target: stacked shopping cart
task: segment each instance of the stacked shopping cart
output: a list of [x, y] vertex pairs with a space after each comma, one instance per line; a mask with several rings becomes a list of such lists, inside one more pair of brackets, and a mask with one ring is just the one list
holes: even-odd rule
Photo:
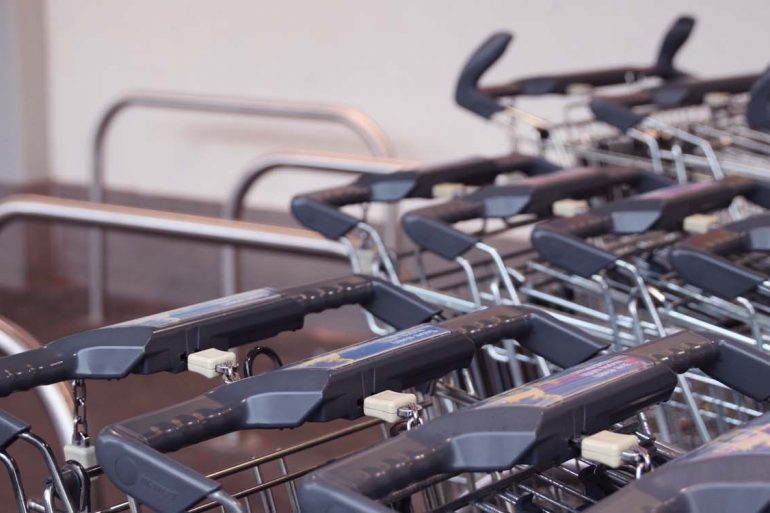
[[[588, 512], [761, 512], [770, 509], [770, 249], [770, 116], [770, 73], [715, 78], [690, 76], [673, 64], [695, 21], [683, 16], [667, 32], [655, 64], [525, 78], [501, 85], [479, 86], [482, 75], [503, 54], [512, 37], [496, 33], [474, 52], [461, 72], [455, 97], [461, 106], [504, 127], [516, 144], [516, 151], [494, 158], [477, 157], [432, 165], [405, 165], [385, 174], [362, 173], [347, 185], [295, 196], [290, 209], [298, 223], [332, 241], [349, 260], [351, 274], [284, 289], [264, 288], [76, 334], [0, 360], [0, 396], [60, 383], [72, 383], [75, 434], [64, 448], [64, 460], [22, 419], [0, 414], [0, 459], [9, 475], [19, 512], [218, 511], [370, 512], [379, 511]], [[160, 373], [192, 372], [223, 381], [207, 393], [88, 433], [86, 382]], [[302, 330], [306, 317], [353, 304], [361, 309], [374, 338], [297, 361], [285, 362], [279, 345], [264, 343], [282, 332]], [[277, 431], [312, 424], [332, 426], [293, 445], [243, 453], [229, 467], [208, 475], [175, 459], [174, 451], [244, 430], [260, 430], [268, 443]], [[565, 102], [565, 118], [551, 122], [516, 106], [519, 97], [558, 96]], [[32, 445], [50, 475], [44, 483], [27, 481], [12, 453], [19, 444]], [[397, 227], [370, 214], [373, 204], [385, 204], [404, 212]], [[94, 499], [104, 487], [119, 489], [126, 501], [105, 506]], [[273, 370], [253, 374], [256, 359], [266, 358]], [[396, 227], [407, 244], [381, 234]]]

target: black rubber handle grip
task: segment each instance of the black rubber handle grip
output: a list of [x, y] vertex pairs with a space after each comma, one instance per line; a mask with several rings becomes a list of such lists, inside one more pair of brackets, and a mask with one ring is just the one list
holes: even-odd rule
[[100, 379], [119, 379], [130, 373], [148, 374], [163, 371], [178, 372], [186, 369], [186, 357], [189, 353], [211, 348], [224, 350], [271, 337], [282, 332], [301, 328], [307, 315], [347, 305], [358, 304], [389, 325], [401, 329], [431, 320], [440, 310], [399, 287], [374, 277], [362, 275], [354, 275], [281, 290], [259, 289], [103, 328], [80, 333], [54, 341], [44, 347], [0, 358], [0, 397], [31, 388], [77, 378]]
[[770, 130], [770, 70], [767, 70], [761, 77], [756, 80], [751, 89], [750, 99], [746, 109], [746, 119], [750, 128], [758, 130]]
[[4, 357], [0, 361], [2, 368], [0, 375], [0, 397], [4, 397], [15, 391], [23, 391], [39, 386], [57, 383], [69, 379], [73, 371], [72, 366], [67, 363], [72, 355], [59, 354], [53, 349], [44, 347]]
[[636, 77], [640, 75], [645, 75], [649, 69], [636, 67], [617, 67], [603, 69], [579, 71], [561, 74], [553, 74], [529, 77], [508, 83], [481, 88], [481, 92], [487, 95], [495, 97], [537, 96], [550, 95], [561, 95], [568, 94], [573, 86], [585, 85], [591, 87], [599, 87], [625, 83], [630, 75]]
[[628, 484], [584, 511], [588, 513], [647, 513], [651, 512], [712, 513], [732, 510], [747, 513], [764, 513], [770, 503], [767, 490], [770, 486], [770, 454], [767, 450], [767, 437], [770, 432], [770, 415], [766, 414], [751, 422], [732, 430]]
[[673, 247], [669, 255], [670, 263], [677, 273], [689, 283], [721, 298], [731, 300], [755, 290], [767, 277], [763, 274], [727, 259], [729, 255], [740, 254], [751, 251], [770, 251], [770, 214], [762, 214], [698, 235], [692, 236]]
[[458, 473], [503, 470], [517, 464], [540, 465], [563, 461], [574, 456], [574, 438], [606, 429], [642, 409], [668, 398], [677, 385], [676, 374], [697, 367], [716, 379], [758, 400], [764, 400], [770, 392], [770, 383], [760, 375], [770, 369], [770, 356], [746, 344], [726, 342], [708, 335], [691, 332], [681, 332], [671, 336], [650, 342], [619, 354], [601, 356], [578, 366], [519, 387], [454, 413], [437, 418], [426, 424], [370, 448], [327, 465], [306, 477], [300, 485], [300, 502], [302, 506], [313, 505], [314, 511], [344, 513], [385, 512], [391, 510], [376, 501], [389, 502], [393, 500], [393, 492], [406, 489], [431, 477]]
[[566, 219], [552, 220], [536, 226], [531, 235], [531, 243], [543, 259], [561, 268], [584, 277], [589, 277], [615, 262], [619, 256], [593, 245], [584, 239], [605, 234], [635, 234], [650, 230], [680, 230], [685, 218], [690, 215], [726, 207], [738, 195], [752, 196], [757, 187], [757, 182], [744, 177], [730, 176], [718, 182], [703, 182], [663, 188], [603, 205], [586, 214]]
[[18, 418], [4, 411], [0, 411], [0, 450], [4, 451], [9, 445], [15, 441], [20, 434], [30, 431], [30, 425]]
[[693, 80], [685, 80], [672, 84], [659, 87], [653, 91], [653, 104], [662, 108], [675, 108], [702, 104], [706, 96], [713, 93], [739, 94], [749, 91], [758, 78], [759, 74], [747, 74], [713, 79]]
[[667, 32], [661, 44], [654, 69], [656, 75], [664, 79], [670, 79], [679, 77], [683, 74], [678, 71], [674, 65], [674, 60], [678, 52], [689, 38], [695, 25], [695, 19], [690, 16], [680, 16], [672, 25]]
[[633, 168], [615, 166], [575, 168], [525, 179], [509, 186], [490, 186], [481, 188], [468, 195], [453, 199], [445, 203], [411, 211], [403, 216], [402, 223], [404, 230], [418, 247], [451, 260], [463, 254], [481, 239], [452, 227], [452, 223], [479, 218], [508, 218], [522, 214], [532, 214], [542, 217], [550, 217], [554, 202], [566, 198], [589, 198], [599, 195], [618, 185], [630, 185], [640, 191], [648, 191], [671, 185], [671, 181], [649, 172]]
[[515, 153], [492, 158], [476, 157], [435, 164], [426, 165], [416, 170], [416, 184], [409, 197], [433, 198], [433, 187], [439, 184], [450, 183], [458, 183], [471, 186], [480, 186], [494, 183], [495, 178], [504, 173], [519, 172], [528, 176], [533, 176], [549, 174], [561, 169], [560, 167], [541, 158]]
[[[295, 427], [307, 421], [325, 421], [362, 416], [363, 398], [386, 389], [401, 390], [440, 377], [449, 372], [469, 365], [479, 346], [499, 341], [499, 337], [513, 337], [525, 347], [561, 365], [571, 365], [590, 358], [606, 348], [607, 344], [558, 321], [537, 309], [500, 306], [476, 312], [434, 325], [425, 325], [368, 341], [214, 389], [207, 394], [181, 404], [106, 427], [97, 438], [96, 451], [105, 472], [120, 489], [163, 513], [178, 512], [155, 496], [154, 484], [161, 484], [168, 495], [178, 497], [171, 505], [190, 504], [212, 490], [212, 483], [157, 451], [176, 450], [207, 439], [241, 429]], [[147, 469], [146, 480], [129, 479], [123, 470], [126, 466]]]
[[298, 196], [292, 199], [291, 206], [291, 211], [294, 217], [304, 226], [318, 232], [331, 239], [336, 240], [347, 234], [358, 224], [359, 219], [338, 209], [342, 206], [367, 202], [370, 196], [370, 189], [353, 184], [347, 186], [334, 188]]
[[358, 219], [340, 210], [343, 206], [375, 202], [395, 202], [408, 198], [433, 198], [433, 186], [443, 183], [461, 183], [467, 185], [484, 185], [493, 183], [495, 178], [502, 173], [517, 171], [530, 175], [548, 174], [560, 168], [540, 158], [513, 153], [493, 158], [475, 157], [447, 162], [381, 175], [361, 175], [352, 184], [297, 196], [292, 200], [291, 209], [293, 215], [303, 226], [318, 232], [328, 238], [336, 240], [350, 232], [358, 223]]
[[465, 64], [458, 79], [455, 91], [455, 100], [457, 104], [480, 116], [488, 119], [498, 112], [502, 111], [504, 107], [498, 103], [496, 99], [480, 91], [478, 84], [484, 73], [502, 56], [513, 37], [509, 32], [498, 32], [489, 37], [483, 44], [474, 51]]
[[[304, 316], [350, 305], [359, 305], [387, 324], [397, 329], [404, 329], [420, 323], [430, 321], [440, 310], [400, 287], [379, 278], [366, 275], [354, 275], [347, 277], [328, 280], [285, 290], [282, 295], [290, 297], [302, 306], [302, 315]], [[293, 325], [288, 323], [279, 327], [281, 332], [297, 328]]]
[[537, 225], [532, 232], [530, 238], [533, 247], [544, 260], [558, 267], [584, 277], [589, 277], [606, 268], [617, 260], [617, 255], [596, 246], [584, 239], [597, 236], [610, 232], [612, 228], [611, 218], [607, 216], [598, 216], [590, 213], [567, 218], [557, 219]]
[[677, 19], [668, 30], [660, 46], [656, 62], [653, 66], [625, 66], [528, 77], [507, 83], [480, 88], [482, 93], [494, 97], [557, 95], [568, 94], [573, 86], [582, 85], [593, 87], [600, 87], [626, 83], [630, 77], [635, 80], [647, 76], [657, 76], [666, 80], [681, 77], [686, 75], [674, 67], [674, 58], [689, 37], [695, 24], [694, 18], [683, 16]]
[[479, 238], [456, 229], [451, 225], [458, 222], [480, 218], [484, 216], [484, 207], [482, 202], [464, 198], [456, 198], [447, 202], [409, 212], [402, 217], [402, 226], [405, 232], [413, 242], [423, 249], [429, 250], [449, 260], [453, 259], [463, 254], [479, 242]]
[[626, 106], [616, 102], [600, 99], [596, 99], [590, 102], [590, 107], [597, 120], [604, 122], [613, 126], [624, 132], [639, 125], [644, 120], [644, 116], [635, 113]]

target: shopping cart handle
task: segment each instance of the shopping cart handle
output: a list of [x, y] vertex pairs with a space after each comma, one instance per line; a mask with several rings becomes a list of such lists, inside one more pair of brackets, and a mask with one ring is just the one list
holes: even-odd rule
[[484, 185], [492, 183], [499, 174], [517, 171], [529, 175], [547, 174], [560, 169], [555, 165], [540, 158], [514, 153], [492, 158], [475, 157], [428, 165], [406, 171], [401, 171], [383, 175], [362, 175], [349, 185], [300, 195], [293, 198], [291, 205], [292, 214], [304, 226], [320, 233], [326, 237], [335, 240], [346, 235], [358, 225], [359, 221], [356, 217], [342, 211], [340, 207], [373, 202], [397, 202], [407, 198], [433, 198], [434, 186], [449, 183], [457, 183], [465, 185]]
[[186, 355], [209, 348], [227, 349], [274, 336], [280, 332], [300, 329], [307, 315], [346, 305], [359, 304], [381, 320], [398, 328], [405, 328], [431, 319], [439, 310], [400, 288], [377, 278], [361, 275], [354, 275], [281, 290], [259, 289], [70, 336], [52, 342], [41, 348], [0, 358], [0, 397], [34, 387], [77, 378], [112, 379], [125, 377], [128, 373], [147, 374], [164, 371], [175, 372], [186, 370]]
[[770, 203], [769, 184], [738, 176], [729, 176], [719, 181], [708, 181], [663, 188], [607, 204], [597, 208], [586, 214], [567, 219], [549, 221], [536, 226], [531, 235], [532, 245], [546, 261], [584, 277], [588, 277], [607, 267], [617, 260], [618, 256], [589, 242], [584, 239], [606, 234], [636, 234], [652, 230], [680, 230], [685, 218], [691, 215], [728, 207], [734, 198], [742, 196], [763, 207]]
[[20, 434], [30, 431], [31, 428], [29, 424], [7, 412], [0, 410], [0, 451], [4, 451], [7, 447], [17, 439]]
[[685, 15], [677, 18], [669, 29], [665, 35], [660, 47], [654, 69], [654, 75], [662, 78], [668, 80], [681, 77], [685, 74], [675, 68], [674, 63], [676, 55], [689, 38], [695, 26], [695, 18]]
[[653, 173], [634, 168], [615, 166], [575, 168], [543, 176], [524, 179], [510, 186], [489, 186], [447, 202], [411, 211], [402, 217], [402, 226], [416, 246], [451, 260], [464, 254], [480, 241], [479, 237], [456, 229], [452, 224], [473, 219], [506, 218], [524, 214], [532, 214], [542, 217], [550, 216], [554, 202], [565, 198], [578, 199], [592, 197], [619, 185], [630, 185], [642, 191], [652, 190], [670, 185], [671, 181]]
[[749, 91], [760, 75], [753, 73], [720, 78], [699, 80], [684, 80], [674, 84], [658, 87], [653, 94], [653, 104], [662, 108], [677, 108], [702, 104], [707, 95], [715, 93], [736, 94], [744, 93]]
[[617, 260], [618, 256], [589, 242], [585, 239], [612, 232], [612, 219], [608, 216], [603, 216], [587, 213], [570, 218], [556, 219], [538, 225], [533, 229], [530, 238], [533, 247], [543, 259], [553, 265], [584, 277], [589, 277], [608, 267]]
[[[519, 464], [538, 465], [564, 461], [576, 455], [573, 441], [579, 437], [606, 429], [645, 408], [669, 397], [677, 385], [676, 374], [697, 367], [719, 380], [725, 379], [729, 385], [737, 383], [736, 374], [770, 370], [770, 356], [744, 344], [737, 345], [692, 332], [681, 333], [651, 342], [619, 354], [601, 356], [572, 368], [514, 389], [454, 413], [440, 417], [370, 448], [316, 470], [303, 480], [300, 487], [300, 506], [312, 506], [312, 511], [342, 513], [385, 512], [390, 510], [377, 501], [390, 502], [399, 498], [397, 492], [437, 475], [470, 472], [503, 471]], [[750, 362], [730, 359], [743, 351], [751, 352]], [[754, 397], [767, 397], [768, 387], [765, 383]], [[740, 392], [747, 384], [738, 382]], [[752, 386], [763, 380], [755, 378]]]
[[660, 48], [656, 62], [653, 66], [626, 66], [528, 77], [503, 84], [480, 88], [481, 93], [493, 97], [538, 96], [543, 95], [558, 95], [569, 94], [575, 86], [599, 87], [625, 83], [632, 79], [636, 80], [648, 76], [655, 76], [668, 80], [685, 76], [686, 74], [676, 69], [673, 62], [676, 55], [689, 37], [695, 22], [693, 18], [683, 15], [675, 21], [666, 34]]
[[[99, 461], [114, 484], [129, 495], [163, 513], [170, 512], [155, 495], [155, 483], [174, 495], [188, 493], [175, 485], [180, 464], [159, 453], [171, 451], [221, 435], [242, 429], [294, 427], [308, 421], [324, 422], [342, 418], [354, 419], [363, 415], [363, 398], [385, 390], [401, 390], [427, 382], [469, 365], [478, 347], [513, 337], [524, 347], [561, 365], [571, 365], [588, 359], [607, 347], [606, 343], [565, 324], [534, 308], [500, 306], [476, 312], [434, 325], [424, 325], [328, 353], [269, 372], [220, 387], [185, 403], [106, 427], [97, 438], [96, 447]], [[139, 469], [148, 464], [153, 468], [153, 483], [127, 479], [124, 469], [128, 466]], [[205, 493], [202, 485], [197, 490], [185, 504]]]
[[768, 70], [752, 85], [750, 97], [746, 110], [746, 119], [750, 128], [758, 130], [770, 130], [770, 70]]
[[492, 35], [473, 52], [466, 62], [457, 81], [455, 92], [455, 100], [457, 104], [480, 116], [488, 119], [506, 108], [492, 96], [479, 89], [478, 83], [483, 75], [503, 54], [513, 38], [512, 34], [508, 32], [497, 32]]
[[770, 415], [766, 414], [746, 425], [732, 430], [700, 447], [674, 460], [630, 483], [586, 510], [586, 513], [614, 513], [620, 511], [627, 513], [673, 512], [686, 513], [718, 513], [728, 511], [739, 511], [743, 513], [763, 513], [770, 507]]
[[635, 113], [627, 106], [617, 101], [613, 101], [606, 99], [595, 99], [590, 102], [590, 108], [597, 120], [601, 121], [617, 128], [621, 131], [625, 132], [632, 128], [634, 128], [644, 120], [644, 116]]
[[689, 238], [674, 246], [669, 255], [669, 261], [676, 272], [689, 283], [717, 296], [730, 300], [754, 290], [767, 279], [766, 275], [729, 260], [727, 256], [755, 251], [770, 252], [770, 214], [761, 214]]
[[[698, 105], [703, 103], [707, 95], [716, 93], [737, 94], [749, 91], [761, 75], [753, 73], [740, 75], [707, 79], [684, 79], [656, 87], [638, 90], [624, 95], [596, 96], [594, 100], [597, 104], [597, 108], [592, 107], [597, 118], [624, 131], [637, 125], [642, 119], [633, 124], [634, 119], [629, 112], [631, 107], [650, 105], [665, 109], [670, 109]], [[610, 104], [614, 110], [609, 111], [610, 107], [604, 104]]]

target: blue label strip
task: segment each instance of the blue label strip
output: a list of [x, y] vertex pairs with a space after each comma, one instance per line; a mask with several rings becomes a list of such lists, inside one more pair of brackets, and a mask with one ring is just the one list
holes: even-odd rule
[[280, 296], [274, 289], [270, 288], [262, 288], [216, 299], [144, 317], [113, 325], [108, 327], [126, 327], [143, 326], [164, 329], [198, 318], [227, 312], [246, 305], [262, 303]]
[[481, 403], [478, 407], [496, 407], [509, 404], [540, 406], [548, 406], [564, 400], [597, 387], [608, 385], [614, 381], [652, 366], [652, 362], [648, 360], [626, 355], [617, 355], [595, 362], [588, 362], [559, 373], [516, 388]]
[[440, 326], [424, 324], [386, 336], [359, 343], [341, 350], [317, 356], [293, 365], [294, 368], [307, 368], [336, 369], [349, 364], [357, 362], [400, 348], [435, 338], [450, 331]]

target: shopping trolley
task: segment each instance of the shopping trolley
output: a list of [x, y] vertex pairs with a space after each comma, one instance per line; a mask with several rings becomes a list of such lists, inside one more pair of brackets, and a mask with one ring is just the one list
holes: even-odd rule
[[[341, 210], [342, 206], [367, 205], [378, 202], [391, 203], [414, 198], [433, 199], [442, 185], [478, 186], [492, 183], [500, 174], [517, 172], [529, 175], [548, 174], [560, 168], [548, 162], [534, 157], [513, 153], [499, 158], [474, 158], [433, 165], [418, 169], [373, 176], [362, 176], [346, 186], [299, 195], [292, 199], [291, 212], [302, 225], [318, 232], [330, 239], [340, 241], [349, 248], [352, 268], [357, 271], [379, 274], [381, 269], [386, 277], [393, 283], [400, 284], [397, 268], [398, 255], [392, 255], [375, 228], [367, 220], [367, 209], [360, 218]], [[354, 238], [360, 231], [365, 236], [358, 240]]]
[[[573, 112], [585, 104], [594, 88], [628, 84], [637, 85], [646, 83], [651, 79], [670, 81], [689, 76], [674, 65], [675, 56], [690, 36], [695, 23], [694, 18], [683, 16], [676, 19], [664, 37], [654, 64], [646, 66], [622, 66], [603, 69], [530, 77], [503, 84], [483, 87], [479, 85], [481, 78], [503, 55], [512, 39], [512, 35], [507, 32], [495, 33], [473, 52], [464, 65], [456, 84], [455, 97], [457, 104], [479, 116], [499, 125], [510, 135], [515, 148], [521, 148], [531, 141], [536, 152], [566, 166], [578, 164], [563, 138], [570, 136]], [[515, 100], [527, 96], [539, 96], [558, 95], [567, 99], [564, 120], [551, 121], [530, 112], [524, 111], [515, 105]], [[562, 126], [565, 121], [570, 121], [570, 130], [565, 134]]]
[[[567, 144], [579, 158], [588, 161], [630, 165], [648, 160], [656, 171], [672, 173], [682, 183], [705, 175], [720, 178], [727, 174], [740, 174], [757, 178], [765, 177], [770, 149], [768, 135], [755, 128], [760, 124], [769, 92], [761, 74], [750, 73], [741, 75], [699, 80], [687, 80], [650, 89], [639, 90], [627, 95], [598, 96], [591, 103], [591, 109], [597, 120], [619, 129], [622, 135], [601, 130], [594, 121], [587, 119], [570, 123], [569, 130], [574, 136]], [[749, 125], [749, 116], [756, 121]]]
[[[571, 276], [586, 278], [602, 275], [611, 287], [615, 309], [628, 312], [635, 321], [638, 343], [650, 336], [663, 336], [675, 329], [690, 328], [701, 329], [745, 344], [763, 347], [767, 341], [756, 327], [766, 325], [767, 319], [751, 304], [733, 304], [723, 300], [717, 301], [695, 291], [672, 271], [667, 256], [670, 247], [686, 236], [682, 232], [693, 214], [711, 213], [727, 208], [737, 196], [742, 196], [760, 205], [767, 206], [768, 184], [742, 177], [730, 176], [720, 181], [710, 181], [667, 188], [605, 205], [590, 212], [570, 218], [548, 221], [535, 227], [530, 238], [540, 257], [554, 267], [567, 273], [563, 283], [568, 286]], [[701, 440], [709, 440], [712, 432], [720, 433], [762, 412], [764, 405], [747, 402], [694, 372], [679, 380], [684, 404], [671, 401], [670, 405], [688, 409]], [[667, 441], [673, 435], [681, 445], [692, 445], [677, 430], [665, 431]], [[656, 416], [668, 424], [665, 413]], [[626, 342], [618, 339], [618, 349]]]
[[[495, 307], [438, 323], [423, 325], [351, 346], [223, 386], [185, 403], [106, 427], [98, 436], [96, 445], [99, 461], [112, 482], [131, 497], [135, 508], [142, 503], [162, 513], [180, 512], [206, 499], [213, 501], [202, 510], [221, 507], [230, 513], [249, 510], [248, 498], [255, 490], [244, 490], [232, 496], [225, 494], [217, 481], [205, 477], [162, 454], [217, 436], [239, 430], [296, 427], [308, 422], [327, 422], [338, 419], [356, 419], [365, 413], [368, 398], [387, 390], [399, 391], [425, 384], [469, 366], [478, 349], [506, 338], [516, 338], [522, 346], [561, 367], [569, 367], [592, 357], [608, 345], [559, 321], [538, 309], [520, 307]], [[241, 468], [252, 473], [254, 465], [246, 461]], [[245, 499], [243, 509], [234, 497]], [[431, 394], [422, 394], [430, 402]]]
[[[418, 271], [424, 268], [420, 258], [421, 253], [426, 251], [458, 264], [465, 272], [473, 299], [477, 304], [482, 305], [482, 295], [477, 286], [477, 273], [468, 262], [467, 255], [472, 249], [488, 254], [496, 265], [496, 280], [504, 284], [509, 300], [517, 304], [520, 300], [513, 278], [524, 279], [524, 262], [533, 256], [531, 249], [519, 250], [512, 254], [502, 254], [485, 240], [485, 230], [468, 233], [453, 225], [466, 221], [496, 219], [511, 220], [504, 225], [506, 229], [530, 225], [536, 221], [560, 214], [569, 215], [587, 208], [590, 203], [594, 204], [621, 198], [634, 192], [646, 192], [671, 185], [672, 181], [640, 169], [608, 166], [604, 167], [576, 168], [550, 174], [546, 176], [523, 179], [511, 185], [483, 187], [469, 194], [456, 197], [450, 201], [414, 210], [405, 214], [402, 219], [404, 231], [419, 249], [417, 253]], [[422, 283], [427, 283], [427, 275], [422, 271], [420, 276]], [[491, 233], [498, 236], [501, 231], [495, 230]], [[531, 216], [522, 220], [519, 216]]]
[[[434, 319], [439, 311], [394, 285], [370, 276], [353, 275], [281, 290], [269, 288], [258, 289], [65, 337], [40, 348], [0, 359], [0, 396], [49, 384], [72, 380], [75, 411], [72, 443], [64, 447], [66, 462], [62, 471], [54, 471], [56, 465], [53, 453], [42, 446], [43, 442], [25, 434], [21, 439], [34, 444], [43, 452], [48, 469], [52, 476], [56, 494], [46, 493], [41, 506], [52, 512], [54, 495], [61, 498], [67, 512], [83, 509], [84, 505], [71, 499], [88, 500], [90, 494], [80, 493], [67, 497], [56, 483], [62, 481], [60, 474], [74, 475], [81, 484], [89, 479], [82, 469], [94, 466], [96, 461], [88, 430], [86, 379], [119, 379], [131, 374], [192, 371], [210, 378], [220, 376], [227, 381], [236, 380], [240, 369], [234, 353], [226, 350], [263, 340], [285, 331], [300, 329], [308, 315], [343, 306], [357, 304], [381, 321], [398, 329], [412, 326]], [[254, 359], [264, 354], [280, 364], [280, 356], [271, 349], [255, 346], [247, 353], [243, 363], [243, 374], [249, 377]], [[12, 479], [17, 496], [25, 495], [20, 481]], [[14, 421], [9, 424], [20, 429], [22, 424]]]
[[[599, 207], [590, 212], [570, 218], [552, 220], [536, 226], [531, 235], [532, 244], [542, 259], [555, 267], [584, 278], [594, 276], [605, 270], [614, 269], [628, 276], [641, 302], [653, 319], [659, 336], [666, 333], [663, 324], [657, 316], [656, 311], [668, 312], [658, 308], [645, 282], [645, 277], [662, 292], [685, 293], [681, 288], [667, 280], [672, 276], [655, 271], [663, 261], [655, 256], [684, 237], [682, 230], [693, 224], [703, 223], [704, 219], [693, 216], [709, 215], [704, 222], [719, 222], [719, 211], [729, 220], [730, 213], [724, 213], [737, 197], [742, 197], [766, 209], [770, 200], [768, 184], [747, 178], [731, 176], [719, 181], [709, 181], [661, 189]], [[712, 329], [724, 336], [734, 335], [719, 328], [718, 323], [713, 326], [702, 323], [691, 326], [700, 329]], [[735, 309], [728, 309], [719, 313], [736, 316]], [[683, 321], [680, 317], [669, 317], [669, 321]], [[756, 344], [760, 341], [743, 339]], [[745, 314], [738, 319], [747, 320]]]
[[631, 513], [641, 512], [650, 513], [713, 513], [729, 511], [739, 511], [747, 513], [760, 513], [767, 510], [770, 505], [770, 415], [765, 415], [743, 427], [734, 429], [705, 445], [653, 471], [587, 510], [592, 513], [624, 511]]
[[707, 296], [711, 296], [730, 303], [746, 311], [752, 335], [757, 341], [765, 342], [763, 321], [770, 313], [768, 297], [770, 293], [770, 282], [768, 278], [768, 262], [767, 253], [770, 248], [770, 214], [758, 214], [736, 222], [730, 223], [701, 234], [694, 235], [673, 246], [669, 255], [669, 260], [677, 275]]
[[[319, 512], [385, 512], [393, 509], [408, 510], [411, 496], [430, 487], [438, 490], [429, 496], [426, 508], [435, 511], [462, 511], [469, 506], [484, 512], [513, 511], [578, 511], [625, 485], [632, 486], [634, 481], [654, 465], [653, 457], [665, 455], [665, 451], [657, 452], [657, 443], [642, 431], [636, 440], [634, 424], [623, 423], [640, 409], [668, 399], [677, 385], [676, 375], [696, 367], [717, 380], [760, 401], [770, 398], [770, 382], [761, 376], [770, 369], [770, 357], [762, 351], [708, 334], [684, 331], [616, 354], [606, 355], [439, 418], [311, 473], [300, 485], [300, 504]], [[630, 472], [621, 467], [631, 465]]]
[[[343, 206], [373, 203], [385, 199], [392, 201], [415, 196], [427, 196], [431, 189], [425, 186], [435, 184], [437, 180], [451, 178], [442, 166], [420, 173], [403, 173], [403, 178], [389, 176], [375, 181], [358, 179], [350, 185], [302, 195], [292, 201], [292, 212], [303, 225], [316, 230], [327, 237], [345, 241], [350, 249], [353, 269], [378, 274], [426, 299], [453, 307], [462, 299], [470, 311], [491, 304], [520, 304], [517, 292], [501, 255], [491, 246], [481, 242], [473, 236], [455, 230], [440, 221], [446, 218], [457, 221], [474, 216], [488, 218], [533, 214], [549, 215], [556, 199], [622, 196], [632, 190], [650, 190], [672, 184], [668, 180], [641, 170], [625, 168], [596, 168], [561, 171], [541, 159], [518, 157], [506, 160], [506, 170], [516, 169], [534, 177], [519, 180], [507, 187], [484, 186], [472, 193], [447, 202], [414, 211], [404, 217], [405, 230], [416, 244], [415, 258], [418, 275], [417, 280], [403, 279], [396, 271], [396, 257], [378, 241], [374, 245], [374, 259], [366, 247], [355, 243], [350, 234], [356, 228], [371, 237], [378, 232], [365, 218], [360, 219], [339, 209]], [[522, 384], [533, 376], [550, 373], [547, 363], [531, 355], [519, 353], [513, 340], [503, 348], [487, 347], [479, 360], [474, 362], [472, 375], [480, 392], [484, 396]], [[503, 292], [490, 300], [486, 294], [483, 301], [476, 280], [487, 280], [485, 276], [475, 274], [473, 267], [463, 254], [471, 246], [480, 249], [488, 255], [497, 272], [490, 280], [490, 289]], [[422, 258], [424, 249], [459, 263], [460, 267], [441, 270], [430, 274], [448, 282], [446, 286], [431, 286]], [[571, 322], [607, 338], [613, 335], [605, 323], [590, 322], [596, 320], [569, 318]], [[401, 194], [385, 197], [375, 192], [381, 184], [403, 183]], [[454, 175], [472, 183], [473, 169], [468, 168]], [[468, 280], [457, 282], [451, 275], [464, 271]], [[486, 262], [476, 262], [475, 266], [485, 272]], [[471, 292], [469, 302], [463, 292], [465, 288]], [[518, 224], [531, 224], [534, 219], [528, 218]], [[371, 266], [362, 265], [362, 261], [372, 262]], [[399, 261], [403, 262], [407, 255], [402, 255]]]

